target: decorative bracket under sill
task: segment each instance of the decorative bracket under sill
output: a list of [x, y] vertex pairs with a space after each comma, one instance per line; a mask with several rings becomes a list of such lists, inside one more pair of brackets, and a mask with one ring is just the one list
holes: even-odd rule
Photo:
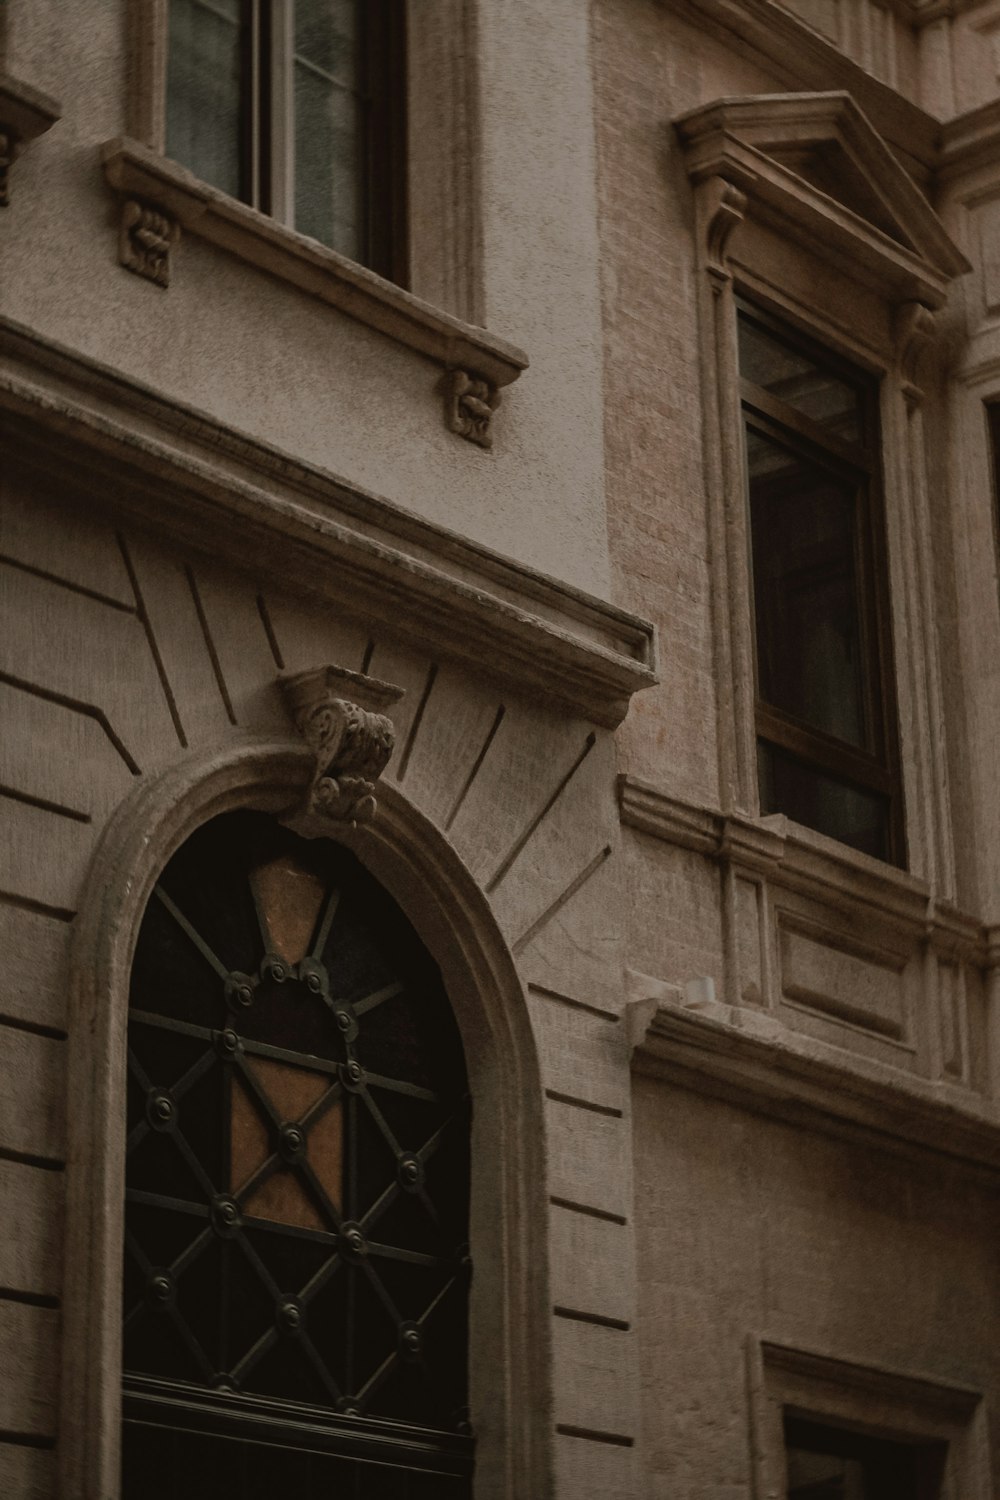
[[450, 430], [486, 449], [492, 443], [491, 418], [500, 401], [500, 389], [516, 380], [529, 363], [525, 352], [489, 332], [446, 313], [315, 240], [298, 233], [196, 178], [191, 172], [136, 141], [122, 137], [105, 142], [100, 149], [105, 179], [124, 202], [119, 256], [122, 264], [164, 287], [170, 276], [170, 252], [181, 230], [216, 245], [261, 270], [278, 277], [438, 364], [445, 373], [445, 421]]
[[17, 156], [29, 142], [43, 134], [61, 118], [61, 106], [55, 99], [5, 73], [0, 73], [0, 207], [9, 205], [9, 181], [10, 169]]

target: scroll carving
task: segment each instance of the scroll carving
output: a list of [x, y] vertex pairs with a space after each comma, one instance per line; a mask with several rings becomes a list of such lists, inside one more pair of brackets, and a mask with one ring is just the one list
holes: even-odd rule
[[725, 178], [716, 175], [707, 179], [701, 187], [703, 197], [705, 264], [711, 278], [720, 285], [731, 278], [727, 262], [728, 244], [732, 233], [745, 217], [748, 201], [746, 195]]
[[915, 406], [922, 402], [925, 393], [919, 380], [924, 358], [938, 331], [934, 312], [922, 302], [912, 301], [901, 304], [896, 313], [896, 337], [903, 392], [908, 405]]
[[492, 446], [491, 419], [500, 402], [500, 394], [496, 384], [460, 369], [454, 369], [447, 372], [446, 401], [446, 421], [450, 430], [488, 450]]
[[300, 733], [316, 755], [316, 767], [303, 812], [325, 821], [354, 824], [370, 822], [377, 811], [375, 784], [391, 757], [396, 735], [392, 720], [383, 712], [404, 695], [401, 687], [331, 665], [279, 678], [286, 704]]
[[170, 253], [179, 238], [179, 228], [175, 220], [161, 210], [132, 199], [126, 199], [122, 206], [119, 237], [119, 261], [126, 268], [164, 288], [168, 286], [170, 274]]

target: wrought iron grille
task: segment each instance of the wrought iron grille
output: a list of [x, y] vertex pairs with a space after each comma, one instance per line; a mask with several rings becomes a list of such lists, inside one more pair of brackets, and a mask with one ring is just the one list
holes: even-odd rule
[[130, 996], [124, 1304], [124, 1497], [270, 1496], [292, 1481], [300, 1497], [466, 1497], [471, 1494], [472, 1444], [467, 1408], [469, 1104], [462, 1046], [439, 973], [400, 910], [348, 850], [331, 842], [302, 840], [261, 814], [232, 813], [203, 826], [171, 860], [149, 903], [137, 943]]

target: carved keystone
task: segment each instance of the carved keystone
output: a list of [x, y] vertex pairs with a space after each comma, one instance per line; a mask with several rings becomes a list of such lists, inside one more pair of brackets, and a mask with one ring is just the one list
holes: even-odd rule
[[143, 204], [134, 199], [126, 199], [122, 205], [119, 238], [119, 261], [126, 268], [164, 288], [168, 286], [170, 273], [170, 251], [179, 238], [179, 226], [174, 219], [157, 208]]
[[393, 722], [382, 712], [403, 697], [403, 688], [370, 677], [331, 665], [278, 678], [288, 708], [300, 733], [316, 754], [316, 769], [304, 811], [327, 820], [357, 824], [371, 821], [376, 811], [375, 784], [390, 759], [396, 737]]
[[491, 418], [501, 399], [497, 386], [487, 380], [460, 369], [451, 369], [446, 375], [446, 422], [451, 431], [487, 449], [492, 446]]

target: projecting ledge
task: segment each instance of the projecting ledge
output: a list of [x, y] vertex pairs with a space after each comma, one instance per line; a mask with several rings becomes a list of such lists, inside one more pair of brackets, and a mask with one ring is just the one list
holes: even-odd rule
[[[182, 229], [286, 281], [448, 369], [462, 371], [487, 383], [494, 390], [512, 383], [528, 365], [527, 355], [516, 346], [435, 307], [344, 256], [205, 183], [184, 168], [130, 138], [119, 137], [101, 144], [101, 159], [107, 183], [123, 198], [126, 212], [131, 204], [133, 222], [125, 226], [122, 238], [130, 240], [122, 263], [164, 286], [169, 279], [171, 250]], [[161, 243], [151, 266], [147, 243], [152, 234]], [[135, 211], [157, 220], [142, 228]]]
[[932, 1151], [994, 1173], [1000, 1171], [1000, 1106], [950, 1084], [938, 1084], [905, 1075], [886, 1065], [789, 1031], [777, 1017], [712, 1001], [691, 1000], [683, 991], [637, 974], [630, 977], [634, 1072], [714, 1096], [796, 1124], [892, 1150]]
[[255, 574], [265, 565], [273, 581], [330, 601], [346, 615], [385, 628], [394, 638], [503, 682], [506, 690], [553, 704], [609, 729], [622, 722], [632, 694], [656, 682], [654, 634], [651, 624], [609, 603], [497, 553], [342, 479], [252, 438], [0, 317], [0, 427], [13, 457], [57, 481], [68, 500], [117, 507], [180, 542]]

